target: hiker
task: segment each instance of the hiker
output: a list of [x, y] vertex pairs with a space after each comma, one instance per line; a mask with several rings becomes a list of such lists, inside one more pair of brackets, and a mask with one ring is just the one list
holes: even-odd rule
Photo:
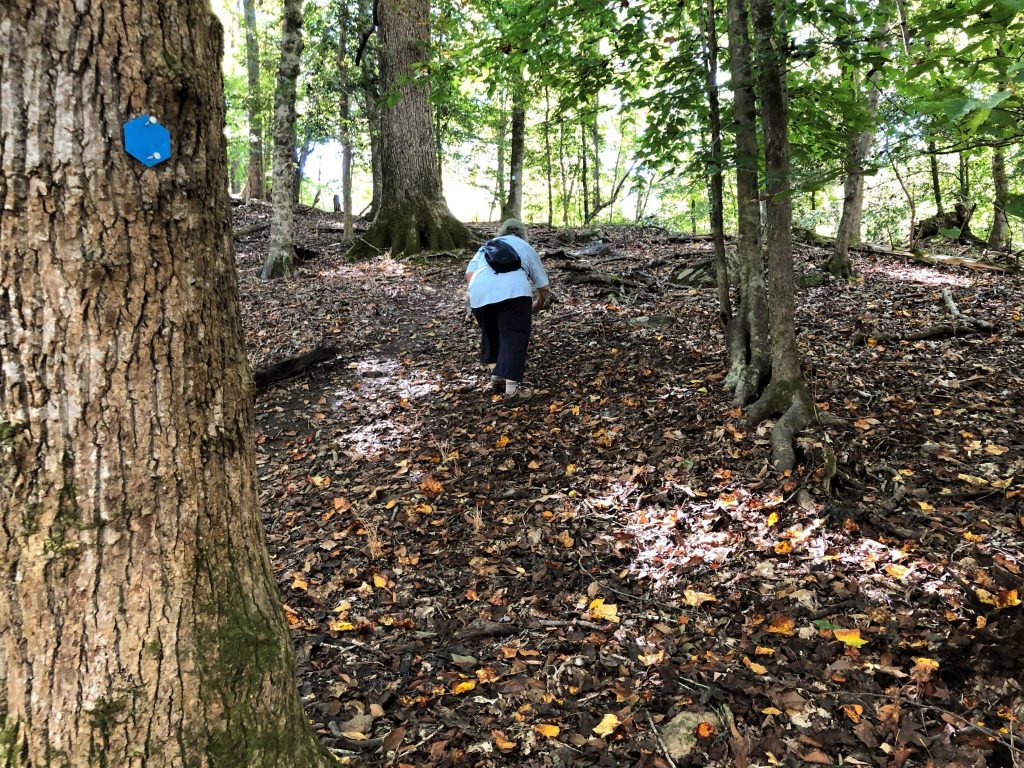
[[[502, 224], [496, 237], [479, 249], [467, 268], [468, 291], [471, 310], [481, 329], [481, 363], [491, 371], [490, 391], [502, 395], [505, 401], [519, 401], [529, 399], [534, 392], [522, 384], [533, 315], [544, 307], [549, 293], [548, 278], [537, 253], [525, 239], [526, 231], [521, 222], [510, 218]], [[531, 285], [536, 288], [537, 296], [534, 301]]]

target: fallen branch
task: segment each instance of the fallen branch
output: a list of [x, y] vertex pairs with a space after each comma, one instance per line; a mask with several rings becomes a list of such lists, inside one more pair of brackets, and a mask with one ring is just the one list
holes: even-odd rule
[[240, 228], [233, 231], [233, 238], [237, 240], [250, 236], [270, 227], [271, 223], [267, 221]]
[[979, 333], [991, 333], [998, 330], [993, 323], [963, 315], [956, 304], [950, 289], [944, 288], [940, 294], [949, 313], [953, 317], [953, 322], [936, 324], [917, 331], [888, 333], [882, 334], [875, 333], [871, 334], [859, 333], [854, 335], [851, 342], [854, 346], [867, 344], [871, 339], [877, 342], [884, 341], [911, 341], [967, 335]]
[[307, 353], [278, 362], [268, 367], [257, 370], [253, 375], [254, 382], [257, 388], [263, 388], [273, 383], [299, 375], [317, 364], [331, 360], [339, 354], [341, 350], [333, 346], [324, 346], [313, 350]]

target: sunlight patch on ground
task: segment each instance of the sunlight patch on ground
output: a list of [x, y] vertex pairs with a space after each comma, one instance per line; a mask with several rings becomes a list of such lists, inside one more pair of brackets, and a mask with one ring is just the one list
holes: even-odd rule
[[[423, 398], [440, 389], [440, 380], [420, 369], [408, 370], [406, 366], [393, 359], [368, 359], [351, 363], [349, 367], [354, 377], [353, 384], [335, 389], [333, 407], [342, 410], [359, 409], [363, 415], [359, 419], [365, 422], [337, 438], [337, 442], [351, 457], [371, 459], [386, 451], [396, 449], [407, 436], [418, 430], [418, 424], [392, 417], [398, 411], [409, 409], [413, 401]], [[378, 418], [366, 420], [366, 415]]]
[[880, 273], [894, 280], [917, 283], [922, 285], [937, 286], [970, 287], [971, 281], [966, 277], [950, 273], [945, 273], [931, 268], [900, 265], [888, 265], [880, 264], [867, 271]]

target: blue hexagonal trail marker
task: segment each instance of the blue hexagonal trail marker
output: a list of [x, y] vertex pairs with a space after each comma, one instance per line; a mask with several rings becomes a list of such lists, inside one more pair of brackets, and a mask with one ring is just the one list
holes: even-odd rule
[[171, 139], [169, 131], [154, 117], [147, 115], [142, 115], [124, 124], [123, 128], [124, 136], [124, 146], [127, 153], [148, 167], [152, 167], [165, 161], [171, 157]]

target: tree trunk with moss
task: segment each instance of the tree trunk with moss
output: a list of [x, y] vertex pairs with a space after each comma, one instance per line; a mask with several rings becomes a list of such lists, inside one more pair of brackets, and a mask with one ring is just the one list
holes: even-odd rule
[[262, 99], [260, 83], [259, 45], [255, 5], [255, 0], [243, 0], [245, 30], [247, 75], [248, 81], [247, 106], [249, 137], [246, 190], [245, 194], [246, 198], [262, 199], [266, 196], [263, 159]]
[[771, 374], [771, 361], [768, 343], [768, 310], [760, 245], [760, 217], [758, 179], [758, 156], [753, 73], [751, 61], [748, 14], [745, 0], [728, 0], [727, 13], [731, 76], [733, 81], [738, 222], [737, 251], [738, 277], [738, 306], [727, 337], [730, 365], [725, 384], [733, 390], [735, 404], [745, 404], [758, 392]]
[[755, 424], [767, 418], [778, 416], [771, 434], [773, 462], [779, 471], [791, 470], [795, 464], [794, 438], [814, 417], [814, 405], [803, 381], [795, 337], [791, 197], [789, 177], [788, 100], [785, 63], [785, 45], [781, 44], [774, 9], [775, 0], [751, 0], [764, 137], [766, 209], [765, 249], [768, 261], [772, 376], [766, 389], [748, 411], [748, 419]]
[[440, 171], [434, 152], [434, 130], [429, 99], [429, 84], [421, 65], [429, 59], [430, 36], [429, 21], [430, 0], [389, 0], [378, 5], [380, 45], [381, 89], [388, 99], [383, 108], [381, 131], [382, 195], [380, 208], [370, 229], [349, 252], [349, 258], [358, 258], [389, 250], [394, 255], [410, 255], [425, 251], [456, 250], [464, 247], [473, 239], [470, 231], [450, 213], [441, 191]]
[[296, 112], [296, 88], [302, 48], [302, 0], [284, 0], [281, 48], [275, 96], [273, 177], [272, 196], [273, 203], [268, 256], [261, 273], [263, 280], [290, 276], [296, 272], [294, 241], [294, 210], [299, 170], [296, 164], [296, 138], [295, 134]]
[[[832, 254], [826, 265], [827, 271], [840, 279], [849, 280], [853, 278], [854, 272], [849, 250], [851, 243], [859, 241], [863, 195], [864, 168], [875, 136], [875, 130], [872, 126], [849, 138], [845, 162], [846, 179], [844, 185], [843, 208]], [[874, 121], [878, 108], [880, 93], [877, 83], [879, 75], [877, 71], [869, 78], [866, 110], [869, 120]], [[854, 88], [859, 90], [856, 82], [860, 79], [854, 74]]]
[[[257, 503], [252, 392], [240, 323], [227, 182], [221, 29], [205, 0], [94, 0], [84, 11], [59, 0], [8, 0], [0, 15], [0, 201], [0, 544], [0, 764], [12, 768], [325, 767], [332, 763], [308, 726], [296, 692], [293, 650], [270, 565]], [[149, 169], [123, 151], [122, 123], [143, 112], [155, 116], [171, 132], [173, 155]]]
[[510, 176], [508, 187], [508, 193], [503, 204], [500, 218], [504, 220], [509, 218], [522, 219], [523, 176], [525, 155], [525, 96], [521, 86], [517, 85], [513, 90], [511, 118]]
[[988, 240], [989, 247], [996, 250], [1006, 250], [1010, 247], [1008, 217], [1005, 207], [1009, 197], [1009, 188], [1006, 170], [1004, 153], [1002, 147], [996, 147], [993, 151], [992, 170], [994, 189], [993, 213], [994, 217]]

